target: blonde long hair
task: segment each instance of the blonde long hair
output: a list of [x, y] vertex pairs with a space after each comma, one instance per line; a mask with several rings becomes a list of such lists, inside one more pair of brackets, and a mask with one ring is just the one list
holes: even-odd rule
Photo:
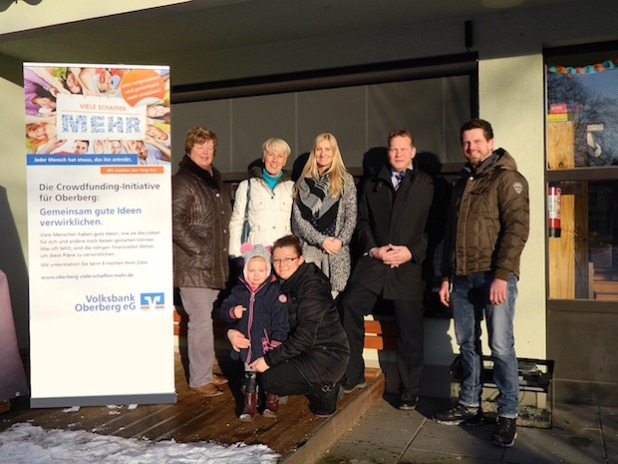
[[296, 193], [300, 189], [300, 183], [305, 178], [311, 178], [317, 182], [320, 177], [315, 154], [316, 149], [320, 142], [324, 140], [328, 140], [330, 144], [333, 155], [333, 159], [330, 166], [326, 172], [329, 176], [329, 197], [336, 198], [342, 194], [347, 171], [343, 162], [341, 154], [335, 136], [330, 133], [322, 133], [317, 136], [314, 142], [312, 150], [296, 185]]

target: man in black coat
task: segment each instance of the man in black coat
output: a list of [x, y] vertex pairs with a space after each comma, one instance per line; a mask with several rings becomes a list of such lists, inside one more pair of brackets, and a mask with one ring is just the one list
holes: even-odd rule
[[424, 285], [421, 278], [422, 266], [427, 247], [426, 225], [434, 193], [433, 181], [430, 176], [414, 167], [413, 160], [416, 153], [412, 135], [409, 131], [399, 130], [391, 132], [388, 141], [388, 165], [383, 167], [375, 176], [366, 180], [361, 189], [357, 230], [360, 250], [364, 254], [358, 261], [342, 299], [341, 307], [343, 323], [350, 345], [350, 360], [343, 381], [343, 389], [346, 393], [365, 387], [363, 351], [364, 339], [364, 315], [370, 314], [380, 295], [387, 300], [392, 300], [397, 328], [397, 363], [401, 384], [400, 410], [414, 409], [418, 400], [423, 363], [423, 297]]

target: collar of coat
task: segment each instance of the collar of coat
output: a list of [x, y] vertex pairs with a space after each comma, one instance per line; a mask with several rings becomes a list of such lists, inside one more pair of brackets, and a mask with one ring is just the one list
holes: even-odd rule
[[258, 294], [257, 293], [271, 283], [277, 282], [277, 278], [272, 270], [269, 275], [264, 282], [259, 285], [253, 291], [251, 286], [247, 280], [243, 276], [239, 276], [238, 280], [249, 292]]
[[490, 171], [494, 168], [511, 169], [516, 170], [516, 165], [515, 161], [505, 149], [499, 148], [494, 150], [491, 155], [480, 163], [475, 168], [468, 163], [466, 163], [464, 167], [468, 172], [476, 177]]
[[188, 155], [185, 155], [179, 163], [179, 167], [189, 171], [197, 176], [202, 180], [208, 185], [214, 189], [221, 190], [222, 183], [222, 179], [221, 174], [213, 165], [212, 168], [213, 173], [212, 174], [198, 166]]
[[281, 280], [281, 289], [282, 293], [287, 293], [295, 286], [298, 281], [303, 282], [313, 278], [317, 278], [323, 281], [326, 286], [330, 285], [328, 280], [322, 271], [313, 263], [303, 262], [295, 272], [286, 280]]
[[[262, 174], [264, 167], [263, 162], [258, 165], [254, 166], [250, 168], [249, 173], [249, 179], [254, 178], [262, 178]], [[275, 184], [276, 185], [280, 183], [291, 179], [290, 173], [286, 170], [282, 170], [282, 174]]]
[[[394, 187], [391, 179], [392, 173], [392, 169], [389, 163], [381, 168], [377, 176], [377, 180], [385, 183], [391, 187], [394, 191]], [[417, 168], [416, 164], [413, 162], [412, 170], [408, 169], [406, 170], [404, 178], [403, 177], [402, 182], [406, 182], [406, 179], [413, 177], [415, 172]]]

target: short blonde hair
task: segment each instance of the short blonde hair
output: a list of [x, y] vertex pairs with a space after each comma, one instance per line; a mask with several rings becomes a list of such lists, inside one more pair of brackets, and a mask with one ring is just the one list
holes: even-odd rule
[[285, 140], [278, 138], [270, 138], [262, 144], [262, 151], [264, 155], [267, 151], [279, 152], [283, 153], [285, 159], [287, 162], [287, 159], [291, 153], [291, 149], [289, 145]]

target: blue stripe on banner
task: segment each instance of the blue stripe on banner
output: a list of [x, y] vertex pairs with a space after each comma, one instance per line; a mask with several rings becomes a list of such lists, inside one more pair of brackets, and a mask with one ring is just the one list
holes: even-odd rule
[[84, 166], [107, 165], [137, 165], [137, 154], [111, 155], [76, 155], [72, 154], [52, 155], [27, 154], [27, 166], [44, 165], [67, 166], [71, 165], [73, 166], [80, 165]]

